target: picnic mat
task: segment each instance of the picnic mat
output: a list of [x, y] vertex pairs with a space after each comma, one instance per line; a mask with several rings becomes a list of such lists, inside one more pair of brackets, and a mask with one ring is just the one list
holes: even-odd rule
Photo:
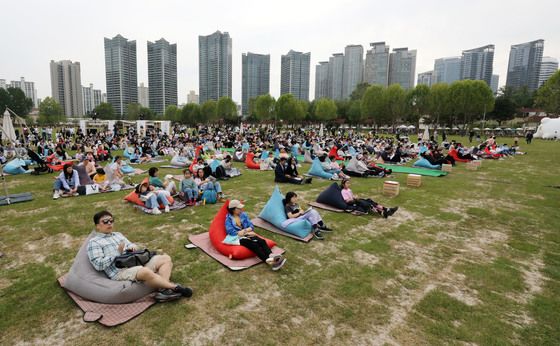
[[418, 168], [398, 165], [378, 164], [378, 166], [387, 169], [391, 169], [393, 173], [401, 173], [416, 174], [426, 176], [438, 177], [441, 176], [445, 176], [449, 173], [438, 170], [434, 170], [422, 168]]
[[[174, 203], [171, 205], [169, 205], [171, 213], [173, 211], [174, 211], [183, 209], [187, 207], [186, 203], [178, 199], [175, 199]], [[135, 204], [134, 203], [134, 207], [143, 212], [147, 214], [152, 214], [152, 209], [142, 206]], [[162, 210], [162, 215], [165, 214]]]
[[147, 170], [143, 170], [138, 168], [135, 168], [133, 172], [126, 174], [125, 175], [131, 176], [143, 174], [147, 172]]
[[[28, 201], [33, 200], [32, 194], [28, 192], [23, 193], [15, 194], [8, 195], [10, 199], [10, 204]], [[0, 206], [7, 205], [8, 205], [7, 197], [4, 195], [0, 197]]]
[[[317, 202], [309, 202], [308, 205], [325, 210], [333, 212], [342, 213], [346, 211], [341, 209], [340, 209], [330, 206], [329, 205]], [[366, 214], [355, 211], [350, 212], [348, 213], [357, 216], [366, 215]]]
[[152, 293], [132, 303], [120, 304], [106, 304], [93, 302], [85, 299], [68, 290], [64, 289], [63, 285], [65, 277], [65, 275], [57, 279], [60, 285], [84, 313], [83, 320], [86, 322], [98, 322], [103, 325], [109, 327], [120, 325], [138, 316], [156, 302]]
[[[228, 268], [233, 271], [243, 270], [249, 268], [262, 262], [257, 256], [242, 260], [233, 260], [217, 251], [212, 244], [208, 232], [204, 233], [195, 235], [190, 235], [188, 239], [194, 245], [199, 248], [209, 256]], [[273, 254], [278, 255], [283, 254], [285, 250], [276, 246], [271, 249]], [[184, 246], [188, 249], [193, 248], [189, 243]]]
[[164, 168], [177, 169], [184, 169], [189, 167], [187, 166], [181, 166], [167, 165], [164, 165], [160, 166], [160, 168]]
[[296, 235], [283, 231], [280, 229], [259, 217], [258, 217], [251, 220], [254, 226], [267, 230], [271, 232], [292, 238], [301, 241], [305, 242], [309, 242], [313, 237], [312, 233], [308, 234], [305, 238], [301, 238]]

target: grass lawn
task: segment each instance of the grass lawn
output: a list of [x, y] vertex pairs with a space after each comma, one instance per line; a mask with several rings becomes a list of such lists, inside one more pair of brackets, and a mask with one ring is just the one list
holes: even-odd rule
[[[560, 345], [560, 190], [549, 185], [560, 185], [560, 143], [537, 140], [521, 148], [529, 154], [501, 161], [484, 161], [479, 171], [468, 171], [460, 162], [447, 177], [424, 177], [421, 188], [406, 188], [406, 174], [393, 175], [401, 184], [401, 194], [394, 198], [382, 197], [382, 179], [352, 179], [354, 192], [390, 206], [401, 206], [396, 215], [388, 220], [372, 216], [360, 217], [320, 211], [324, 218], [335, 231], [324, 241], [313, 241], [307, 244], [260, 230], [262, 234], [275, 240], [287, 251], [288, 263], [276, 274], [263, 265], [240, 272], [231, 272], [199, 250], [185, 250], [188, 234], [204, 233], [221, 204], [191, 208], [158, 216], [142, 214], [122, 201], [125, 192], [52, 200], [51, 187], [54, 175], [7, 177], [10, 193], [33, 191], [34, 201], [0, 208], [0, 251], [5, 253], [0, 262], [0, 343], [10, 345], [19, 343], [96, 345], [115, 344], [191, 344], [300, 345], [317, 344], [346, 345], [365, 344], [414, 345], [465, 344], [490, 345]], [[133, 241], [152, 249], [161, 249], [172, 256], [175, 266], [172, 279], [195, 288], [194, 298], [166, 304], [157, 304], [129, 323], [111, 329], [82, 321], [82, 313], [56, 282], [57, 277], [67, 272], [79, 247], [93, 226], [92, 215], [102, 209], [109, 209], [116, 217], [116, 229]], [[226, 195], [246, 201], [246, 209], [252, 217], [259, 213], [273, 190], [273, 173], [243, 170], [243, 176], [222, 183]], [[304, 201], [312, 201], [331, 182], [314, 180], [313, 184], [299, 187], [282, 185], [281, 190], [295, 189]], [[161, 169], [161, 175], [180, 171]], [[299, 172], [307, 173], [307, 164]]]

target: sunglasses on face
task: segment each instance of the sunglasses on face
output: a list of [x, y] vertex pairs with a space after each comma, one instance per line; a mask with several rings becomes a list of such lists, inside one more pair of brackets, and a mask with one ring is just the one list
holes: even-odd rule
[[104, 219], [106, 220], [102, 220], [101, 223], [105, 225], [112, 224], [114, 224], [114, 219]]

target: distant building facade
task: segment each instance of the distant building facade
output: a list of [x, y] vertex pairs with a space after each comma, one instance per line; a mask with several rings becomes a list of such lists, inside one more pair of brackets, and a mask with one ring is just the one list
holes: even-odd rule
[[429, 87], [431, 87], [433, 83], [434, 73], [434, 71], [429, 71], [422, 73], [418, 74], [417, 86], [418, 85], [426, 85]]
[[493, 66], [495, 45], [487, 45], [485, 46], [463, 51], [461, 61], [461, 79], [463, 80], [467, 79], [472, 80], [484, 80], [490, 87], [493, 70]]
[[559, 64], [558, 60], [552, 57], [543, 57], [540, 70], [539, 79], [539, 83], [538, 87], [542, 86], [553, 74], [557, 72], [559, 68]]
[[137, 61], [136, 41], [130, 41], [122, 36], [118, 35], [111, 39], [107, 38], [104, 39], [107, 100], [107, 102], [112, 105], [115, 114], [122, 117], [126, 113], [128, 104], [134, 103], [138, 103]]
[[68, 60], [64, 60], [56, 62], [51, 60], [50, 64], [51, 86], [52, 97], [60, 104], [64, 112], [67, 117], [78, 116], [84, 116], [84, 111], [82, 95], [81, 74], [80, 63]]
[[281, 56], [281, 95], [289, 93], [298, 99], [308, 101], [309, 99], [310, 77], [310, 53], [304, 53], [291, 50], [286, 54]]
[[370, 43], [371, 49], [366, 52], [364, 72], [364, 81], [372, 85], [377, 84], [385, 87], [389, 85], [389, 67], [390, 53], [389, 51], [390, 47], [383, 42]]
[[228, 32], [223, 32], [217, 31], [209, 36], [199, 36], [199, 96], [201, 104], [209, 100], [213, 100], [217, 101], [220, 97], [226, 96], [231, 98], [232, 94], [232, 40]]
[[450, 84], [456, 81], [461, 79], [461, 57], [445, 57], [434, 60], [434, 73], [433, 77], [432, 84], [441, 83], [445, 83]]
[[154, 42], [147, 41], [148, 70], [149, 98], [149, 106], [152, 111], [159, 115], [163, 115], [167, 106], [173, 105], [177, 106], [178, 102], [177, 79], [177, 44], [171, 44], [163, 38]]
[[415, 73], [416, 65], [416, 50], [408, 50], [408, 48], [394, 48], [390, 55], [389, 68], [389, 85], [398, 84], [404, 89], [409, 89], [414, 88], [414, 83], [416, 75]]
[[270, 90], [270, 55], [257, 54], [248, 52], [250, 53], [242, 53], [242, 115], [249, 115], [249, 100], [259, 96], [269, 94]]

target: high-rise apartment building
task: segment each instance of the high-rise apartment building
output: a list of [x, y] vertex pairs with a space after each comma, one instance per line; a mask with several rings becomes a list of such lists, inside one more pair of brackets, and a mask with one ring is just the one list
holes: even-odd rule
[[349, 98], [352, 92], [353, 92], [357, 85], [361, 83], [363, 79], [363, 68], [364, 64], [363, 55], [363, 46], [359, 45], [349, 45], [345, 47], [344, 59], [343, 74], [343, 83], [342, 98], [345, 99]]
[[511, 87], [515, 89], [523, 87], [527, 87], [529, 91], [533, 91], [537, 89], [539, 85], [540, 70], [544, 48], [544, 40], [541, 39], [521, 44], [512, 45], [510, 51], [507, 76], [506, 82], [506, 86]]
[[389, 74], [389, 61], [390, 53], [389, 51], [390, 47], [383, 42], [370, 43], [371, 49], [366, 52], [364, 72], [364, 81], [372, 85], [377, 84], [377, 85], [388, 86]]
[[128, 104], [134, 103], [138, 103], [138, 93], [136, 47], [136, 41], [130, 41], [119, 34], [112, 39], [104, 38], [106, 82], [107, 90], [107, 102], [111, 104], [116, 115], [121, 117], [126, 113]]
[[52, 96], [61, 106], [65, 115], [69, 117], [74, 116], [82, 116], [84, 112], [82, 95], [81, 76], [80, 63], [68, 60], [64, 60], [56, 62], [51, 60], [50, 64], [51, 86]]
[[408, 50], [408, 48], [395, 48], [390, 55], [389, 70], [389, 85], [398, 84], [405, 89], [409, 89], [414, 88], [416, 61], [416, 50]]
[[138, 103], [143, 107], [147, 107], [148, 109], [150, 104], [149, 99], [149, 87], [144, 85], [142, 81], [138, 87]]
[[557, 72], [559, 67], [559, 63], [557, 59], [550, 57], [546, 56], [548, 57], [543, 57], [542, 60], [539, 77], [539, 83], [538, 87], [542, 86], [553, 74]]
[[281, 95], [291, 93], [296, 99], [309, 101], [310, 66], [310, 53], [304, 53], [291, 50], [286, 55], [282, 55], [281, 60]]
[[336, 100], [343, 100], [343, 86], [344, 64], [344, 53], [336, 53], [331, 57], [329, 58], [328, 71], [328, 89], [330, 98]]
[[315, 100], [322, 98], [330, 98], [329, 91], [329, 61], [324, 61], [320, 62], [316, 65], [315, 78]]
[[433, 83], [434, 77], [434, 71], [429, 71], [422, 73], [418, 74], [417, 86], [418, 85], [426, 85], [430, 88]]
[[249, 100], [259, 96], [269, 94], [270, 90], [270, 55], [257, 54], [248, 52], [250, 53], [242, 53], [242, 115], [249, 115]]
[[202, 104], [208, 100], [217, 100], [221, 97], [225, 96], [232, 97], [232, 40], [228, 32], [221, 33], [219, 30], [209, 36], [199, 36], [199, 93], [200, 103]]
[[147, 41], [148, 72], [149, 96], [149, 106], [152, 111], [159, 115], [163, 115], [167, 106], [172, 105], [177, 106], [178, 101], [177, 80], [177, 44], [171, 44], [163, 38], [154, 42]]
[[445, 83], [450, 84], [456, 81], [461, 79], [461, 57], [445, 57], [434, 60], [434, 66], [432, 84], [441, 83]]
[[484, 80], [490, 87], [493, 70], [494, 51], [495, 47], [494, 45], [487, 45], [485, 46], [463, 51], [461, 61], [461, 79], [480, 80]]

